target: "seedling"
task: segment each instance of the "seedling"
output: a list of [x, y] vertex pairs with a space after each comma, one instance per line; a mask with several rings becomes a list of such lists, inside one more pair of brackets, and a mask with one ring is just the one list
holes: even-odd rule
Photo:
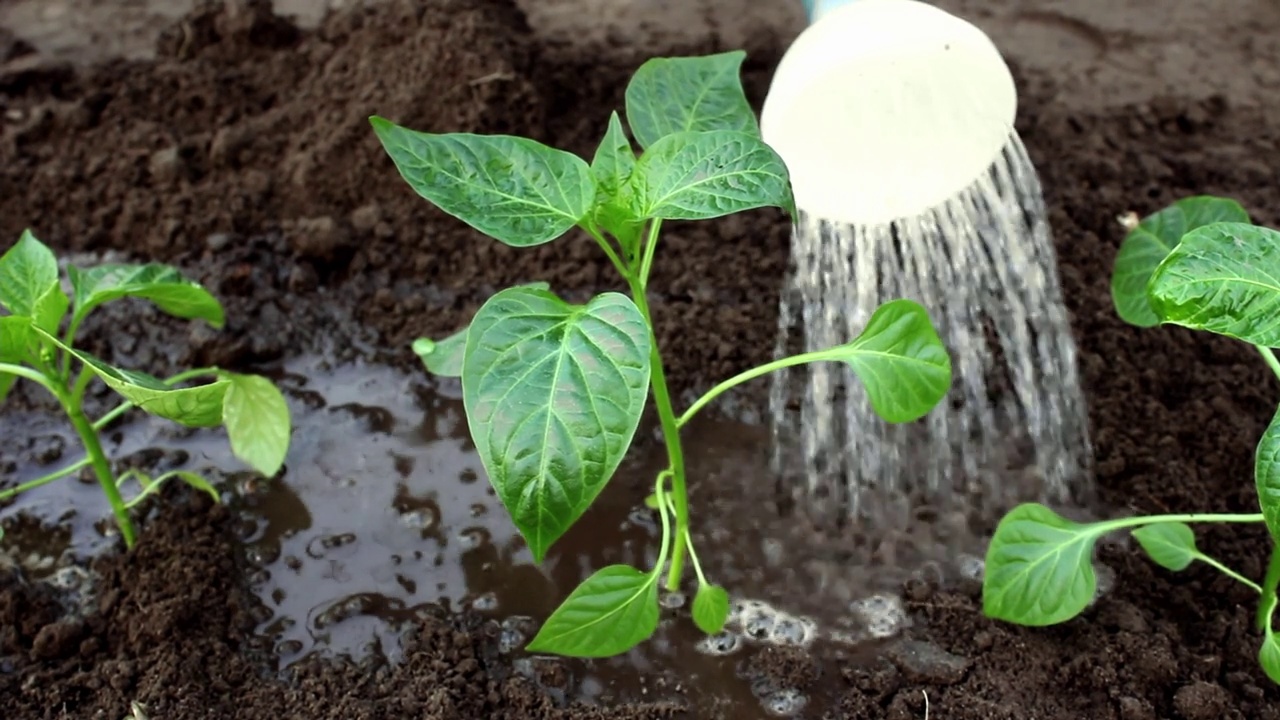
[[[1260, 595], [1256, 622], [1263, 635], [1258, 661], [1273, 682], [1280, 683], [1280, 642], [1273, 625], [1280, 574], [1280, 554], [1274, 541], [1280, 540], [1280, 415], [1278, 411], [1258, 443], [1255, 458], [1255, 479], [1261, 514], [1178, 514], [1130, 517], [1085, 524], [1071, 522], [1038, 503], [1016, 506], [999, 524], [987, 552], [983, 594], [984, 613], [990, 617], [1032, 627], [1062, 623], [1080, 614], [1093, 600], [1097, 586], [1091, 559], [1097, 540], [1109, 532], [1127, 529], [1154, 562], [1176, 573], [1198, 561], [1211, 565]], [[1146, 218], [1127, 235], [1119, 251], [1112, 280], [1113, 300], [1120, 318], [1139, 327], [1171, 325], [1215, 333], [1253, 344], [1272, 370], [1280, 377], [1280, 365], [1271, 348], [1280, 344], [1280, 232], [1252, 225], [1246, 212], [1236, 201], [1203, 196], [1184, 199]], [[1265, 523], [1273, 540], [1270, 564], [1260, 585], [1198, 550], [1190, 523]]]
[[[176, 269], [158, 264], [105, 264], [85, 269], [67, 266], [70, 296], [64, 291], [55, 254], [28, 230], [0, 259], [0, 307], [8, 314], [0, 315], [0, 402], [4, 401], [17, 378], [39, 384], [56, 398], [86, 450], [85, 459], [0, 493], [0, 501], [90, 467], [107, 498], [128, 549], [135, 547], [136, 531], [128, 511], [170, 479], [179, 479], [219, 500], [218, 492], [201, 476], [185, 471], [171, 471], [154, 478], [134, 469], [115, 477], [98, 433], [133, 407], [189, 427], [225, 426], [234, 454], [264, 476], [274, 476], [283, 464], [290, 437], [290, 414], [282, 393], [266, 378], [209, 368], [186, 371], [164, 381], [144, 373], [112, 366], [73, 345], [79, 328], [94, 309], [127, 296], [148, 300], [166, 314], [185, 319], [201, 320], [218, 329], [224, 325], [224, 312], [219, 302], [201, 286], [184, 278]], [[93, 379], [100, 379], [126, 401], [92, 423], [82, 405]], [[136, 480], [141, 491], [127, 502], [120, 491], [129, 480]], [[182, 384], [200, 377], [211, 380], [188, 388]]]
[[738, 51], [702, 57], [650, 59], [639, 68], [625, 89], [625, 118], [642, 152], [638, 156], [616, 111], [591, 162], [526, 138], [497, 135], [433, 134], [410, 130], [375, 115], [371, 126], [404, 179], [421, 196], [474, 229], [519, 249], [549, 243], [577, 227], [597, 243], [624, 281], [629, 293], [605, 292], [583, 305], [568, 304], [544, 284], [504, 289], [485, 302], [467, 328], [443, 340], [419, 339], [413, 346], [431, 373], [460, 378], [470, 433], [493, 487], [538, 562], [591, 505], [618, 467], [633, 438], [651, 390], [669, 459], [647, 502], [658, 513], [663, 531], [656, 566], [646, 571], [621, 564], [602, 568], [582, 583], [547, 620], [527, 649], [572, 656], [599, 657], [621, 654], [651, 636], [658, 624], [661, 574], [669, 590], [679, 590], [687, 557], [698, 578], [691, 614], [699, 629], [713, 635], [725, 625], [729, 607], [727, 591], [707, 580], [693, 546], [681, 428], [718, 396], [745, 382], [782, 368], [813, 362], [846, 362], [863, 382], [875, 411], [888, 422], [910, 422], [923, 416], [945, 396], [951, 381], [951, 362], [923, 307], [909, 300], [895, 300], [875, 309], [861, 335], [842, 346], [777, 360], [719, 383], [680, 415], [673, 408], [646, 295], [664, 220], [707, 220], [752, 209], [775, 207], [794, 213], [790, 181], [784, 162], [760, 137], [758, 125], [738, 78], [745, 53]]

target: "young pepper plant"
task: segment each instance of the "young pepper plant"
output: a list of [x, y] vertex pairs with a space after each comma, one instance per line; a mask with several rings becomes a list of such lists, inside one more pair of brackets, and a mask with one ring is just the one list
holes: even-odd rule
[[[1196, 561], [1208, 564], [1259, 594], [1257, 621], [1263, 637], [1257, 661], [1271, 679], [1280, 684], [1280, 641], [1273, 624], [1280, 574], [1280, 434], [1280, 412], [1276, 413], [1256, 446], [1254, 478], [1261, 512], [1250, 514], [1178, 514], [1128, 517], [1092, 523], [1072, 523], [1040, 504], [1018, 505], [999, 524], [988, 549], [983, 590], [984, 613], [990, 617], [1027, 626], [1046, 626], [1071, 620], [1090, 604], [1097, 590], [1091, 555], [1098, 539], [1111, 532], [1127, 529], [1152, 560], [1170, 571], [1181, 571]], [[1113, 301], [1121, 318], [1137, 327], [1178, 326], [1231, 337], [1254, 345], [1271, 369], [1280, 377], [1280, 365], [1271, 349], [1280, 342], [1280, 232], [1251, 224], [1245, 209], [1230, 199], [1202, 196], [1183, 199], [1146, 218], [1126, 236], [1118, 254], [1112, 280]], [[1191, 523], [1265, 523], [1273, 539], [1270, 564], [1261, 585], [1198, 550]]]
[[[171, 471], [154, 478], [134, 469], [115, 476], [98, 433], [132, 408], [191, 427], [225, 426], [234, 455], [265, 476], [274, 476], [282, 465], [289, 445], [291, 420], [286, 400], [267, 378], [208, 368], [186, 371], [164, 381], [141, 372], [112, 366], [73, 345], [79, 328], [95, 308], [127, 296], [148, 300], [162, 311], [177, 318], [202, 320], [219, 329], [225, 322], [221, 304], [201, 286], [184, 278], [176, 269], [158, 264], [105, 264], [85, 269], [67, 266], [70, 296], [64, 291], [55, 254], [28, 230], [0, 258], [0, 306], [7, 314], [0, 315], [0, 403], [6, 398], [16, 380], [24, 379], [43, 387], [57, 400], [86, 450], [85, 459], [0, 493], [0, 501], [90, 467], [108, 501], [127, 547], [133, 549], [137, 535], [129, 511], [169, 479], [179, 479], [219, 500], [218, 492], [202, 477], [187, 471]], [[94, 379], [100, 379], [126, 401], [92, 422], [84, 411], [85, 395]], [[138, 482], [141, 492], [126, 502], [122, 488], [131, 479]], [[198, 377], [211, 380], [188, 388], [181, 385]]]
[[812, 362], [846, 362], [861, 379], [876, 410], [888, 422], [912, 422], [927, 413], [945, 396], [951, 382], [951, 361], [922, 306], [900, 299], [877, 308], [859, 337], [835, 348], [777, 360], [720, 383], [681, 414], [674, 409], [646, 298], [664, 220], [705, 220], [758, 208], [777, 207], [794, 214], [790, 180], [784, 162], [763, 140], [738, 76], [745, 53], [737, 51], [702, 57], [650, 59], [637, 70], [625, 90], [625, 115], [639, 155], [615, 111], [591, 162], [527, 138], [459, 133], [434, 134], [407, 129], [379, 116], [371, 117], [372, 127], [404, 180], [423, 198], [482, 233], [517, 249], [552, 242], [577, 227], [597, 243], [626, 286], [627, 293], [605, 292], [580, 305], [563, 301], [545, 283], [508, 288], [486, 301], [466, 328], [443, 340], [419, 339], [413, 346], [431, 373], [460, 378], [470, 433], [493, 487], [538, 562], [591, 505], [618, 467], [633, 438], [651, 392], [670, 464], [658, 476], [649, 503], [659, 514], [663, 531], [656, 565], [647, 571], [619, 564], [598, 570], [570, 594], [527, 647], [532, 651], [584, 657], [616, 656], [648, 638], [658, 626], [661, 574], [669, 591], [681, 588], [686, 560], [693, 565], [698, 584], [692, 607], [693, 621], [707, 634], [721, 631], [730, 607], [726, 590], [708, 581], [692, 544], [684, 451], [679, 432], [700, 409], [739, 384], [781, 368]]

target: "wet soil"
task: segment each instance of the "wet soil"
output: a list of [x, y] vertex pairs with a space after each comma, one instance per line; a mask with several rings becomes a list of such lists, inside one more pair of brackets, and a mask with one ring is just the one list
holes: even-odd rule
[[[401, 182], [367, 129], [372, 112], [425, 130], [517, 133], [588, 155], [629, 74], [647, 56], [746, 47], [748, 92], [758, 102], [793, 27], [611, 49], [539, 40], [523, 14], [503, 0], [403, 0], [334, 14], [314, 29], [301, 29], [248, 0], [205, 5], [164, 28], [151, 59], [113, 60], [80, 67], [39, 53], [0, 31], [0, 236], [13, 238], [27, 226], [62, 253], [154, 259], [178, 264], [224, 300], [230, 321], [223, 332], [171, 321], [132, 303], [101, 315], [83, 329], [86, 350], [159, 373], [203, 365], [276, 373], [302, 414], [289, 469], [278, 487], [264, 487], [237, 473], [208, 437], [180, 434], [136, 418], [108, 435], [123, 463], [149, 468], [193, 464], [225, 480], [226, 505], [174, 486], [147, 508], [140, 548], [129, 555], [100, 552], [113, 539], [93, 539], [101, 504], [83, 484], [4, 518], [9, 537], [34, 538], [0, 569], [0, 692], [8, 718], [120, 716], [137, 700], [155, 717], [699, 718], [756, 716], [785, 689], [811, 698], [802, 717], [1117, 720], [1280, 717], [1280, 693], [1256, 667], [1249, 594], [1203, 566], [1170, 575], [1121, 542], [1101, 550], [1117, 582], [1086, 616], [1058, 628], [1027, 630], [985, 621], [973, 585], [914, 578], [899, 587], [912, 623], [904, 638], [842, 655], [827, 644], [764, 647], [723, 658], [678, 656], [694, 636], [677, 628], [621, 668], [512, 654], [512, 614], [538, 616], [584, 569], [640, 552], [650, 531], [630, 510], [651, 475], [654, 440], [647, 432], [591, 527], [614, 529], [574, 540], [548, 575], [531, 568], [468, 473], [465, 442], [449, 440], [447, 390], [427, 386], [406, 348], [411, 338], [454, 331], [498, 286], [543, 279], [572, 298], [615, 287], [609, 268], [580, 237], [520, 252], [488, 242], [418, 199]], [[1219, 96], [1202, 84], [1172, 93], [1166, 74], [1118, 98], [1014, 56], [1022, 100], [1019, 128], [1044, 181], [1085, 380], [1103, 504], [1125, 512], [1251, 511], [1252, 450], [1280, 395], [1250, 348], [1177, 330], [1132, 330], [1115, 318], [1106, 286], [1124, 211], [1148, 212], [1189, 193], [1237, 196], [1260, 223], [1280, 223], [1280, 127], [1262, 69], [1233, 72], [1233, 51], [1204, 59], [1230, 78]], [[655, 271], [655, 313], [677, 391], [683, 394], [769, 358], [789, 230], [778, 213], [756, 212], [712, 223], [672, 226]], [[712, 426], [693, 503], [706, 508], [742, 496], [759, 503], [761, 536], [773, 532], [758, 458], [760, 397], [743, 393], [732, 424]], [[38, 395], [23, 391], [6, 405], [0, 423], [0, 478], [7, 485], [79, 457]], [[298, 574], [330, 572], [328, 589], [348, 583], [338, 632], [324, 636], [276, 621], [333, 607], [297, 596], [289, 560], [311, 549]], [[1267, 540], [1263, 532], [1206, 529], [1201, 548], [1248, 575], [1260, 577]], [[1042, 36], [1097, 62], [1096, 25], [1083, 29], [1041, 13]], [[289, 493], [335, 493], [329, 516], [269, 515]], [[480, 536], [473, 564], [455, 554], [439, 573], [424, 559], [401, 573], [389, 565], [425, 548], [454, 553]], [[371, 639], [378, 647], [353, 661], [301, 653], [309, 642], [347, 651]], [[372, 447], [348, 459], [329, 440], [345, 434]], [[449, 604], [407, 602], [408, 588], [429, 585]], [[1259, 62], [1280, 52], [1262, 37], [1245, 42]], [[1113, 72], [1132, 85], [1145, 73], [1125, 65]], [[365, 615], [398, 620], [392, 627], [360, 624]], [[350, 527], [382, 536], [345, 543]], [[78, 512], [61, 518], [56, 503], [69, 496]], [[335, 465], [348, 473], [316, 480]]]

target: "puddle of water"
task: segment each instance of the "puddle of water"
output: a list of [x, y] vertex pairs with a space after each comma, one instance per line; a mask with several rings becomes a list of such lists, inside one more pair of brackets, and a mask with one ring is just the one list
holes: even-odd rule
[[[502, 622], [502, 644], [517, 670], [538, 679], [544, 658], [528, 656], [521, 648], [572, 588], [598, 568], [615, 562], [650, 568], [660, 533], [655, 517], [640, 504], [664, 460], [661, 443], [641, 443], [597, 502], [538, 567], [492, 491], [470, 441], [457, 383], [363, 364], [333, 368], [313, 359], [292, 363], [277, 377], [293, 408], [295, 429], [284, 476], [268, 483], [240, 471], [220, 432], [187, 430], [144, 417], [106, 436], [106, 450], [115, 458], [142, 452], [163, 464], [227, 479], [224, 495], [238, 515], [250, 585], [264, 605], [255, 643], [283, 669], [312, 653], [399, 661], [402, 641], [415, 615], [468, 608]], [[662, 626], [654, 638], [617, 659], [569, 663], [571, 698], [605, 703], [670, 698], [691, 702], [696, 717], [772, 717], [819, 712], [830, 697], [804, 695], [752, 669], [766, 667], [758, 653], [769, 644], [818, 650], [825, 676], [814, 687], [838, 687], [838, 664], [868, 654], [879, 640], [900, 632], [906, 620], [894, 591], [906, 570], [875, 556], [884, 550], [860, 537], [822, 544], [774, 506], [774, 484], [768, 470], [768, 428], [705, 418], [691, 425], [686, 436], [694, 530], [705, 572], [736, 598], [732, 632], [707, 640], [688, 619], [688, 598], [668, 597]], [[0, 512], [9, 532], [1, 548], [44, 576], [105, 549], [109, 511], [95, 484], [69, 479], [34, 490]], [[65, 453], [43, 452], [44, 466], [29, 458], [40, 455], [13, 438], [0, 439], [0, 460], [23, 457], [10, 474], [18, 483], [80, 458], [78, 446], [53, 417], [13, 416], [37, 449], [64, 444]]]

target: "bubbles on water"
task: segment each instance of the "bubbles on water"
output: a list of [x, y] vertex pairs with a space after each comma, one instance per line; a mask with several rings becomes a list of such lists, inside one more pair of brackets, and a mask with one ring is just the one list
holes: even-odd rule
[[742, 635], [741, 639], [774, 646], [808, 647], [819, 635], [817, 622], [811, 618], [793, 615], [762, 601], [751, 599], [740, 599], [732, 602], [725, 628], [727, 633]]
[[512, 616], [502, 620], [499, 638], [499, 653], [508, 654], [515, 651], [524, 646], [537, 630], [537, 623], [533, 618], [525, 616]]
[[1095, 592], [1090, 601], [1090, 607], [1110, 592], [1114, 588], [1116, 581], [1116, 572], [1109, 566], [1099, 562], [1093, 562], [1096, 579], [1096, 587]]
[[785, 688], [764, 697], [762, 703], [766, 711], [773, 716], [786, 717], [797, 715], [807, 705], [808, 699], [801, 691], [793, 688]]
[[907, 625], [908, 620], [902, 600], [896, 596], [885, 594], [878, 594], [857, 600], [850, 604], [850, 610], [864, 621], [867, 631], [871, 637], [878, 639], [893, 637]]
[[985, 562], [984, 558], [967, 554], [958, 557], [957, 568], [960, 575], [964, 580], [975, 582], [982, 582], [985, 575]]
[[683, 607], [687, 601], [687, 596], [681, 591], [664, 593], [660, 598], [660, 603], [662, 607], [671, 610], [677, 610]]
[[497, 595], [491, 592], [487, 592], [473, 599], [471, 603], [471, 607], [478, 612], [491, 612], [498, 609], [499, 605], [499, 601]]
[[727, 656], [735, 653], [743, 647], [743, 638], [737, 633], [725, 630], [717, 634], [703, 637], [696, 645], [696, 650], [701, 653], [712, 656]]
[[401, 524], [410, 529], [426, 532], [435, 528], [439, 521], [439, 515], [428, 509], [421, 508], [411, 510], [401, 513], [400, 518]]

